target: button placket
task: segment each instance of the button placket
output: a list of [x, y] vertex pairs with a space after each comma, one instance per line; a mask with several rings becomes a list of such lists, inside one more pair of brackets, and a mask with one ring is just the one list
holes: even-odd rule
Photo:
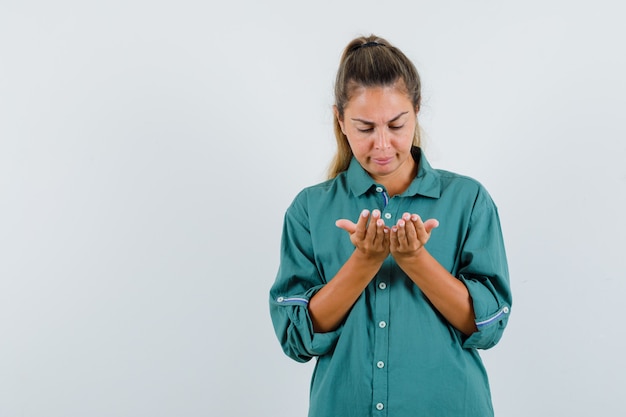
[[383, 210], [386, 208], [389, 202], [389, 197], [383, 186], [377, 185], [375, 189], [375, 191], [379, 194], [382, 199], [382, 204]]
[[397, 218], [398, 206], [402, 200], [395, 197], [387, 198], [387, 203], [383, 211], [382, 216], [387, 226], [391, 226], [394, 222], [394, 218]]
[[389, 318], [390, 294], [389, 285], [394, 264], [392, 258], [387, 258], [379, 271], [375, 297], [373, 314], [376, 319], [375, 323], [376, 329], [374, 333], [374, 345], [372, 369], [373, 373], [373, 401], [372, 405], [376, 412], [376, 416], [382, 417], [387, 415], [387, 410], [385, 406], [388, 399], [388, 365], [387, 367], [389, 344], [389, 331], [388, 333]]

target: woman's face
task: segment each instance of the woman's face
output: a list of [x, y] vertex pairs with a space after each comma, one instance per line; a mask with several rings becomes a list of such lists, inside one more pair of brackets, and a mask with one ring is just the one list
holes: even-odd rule
[[415, 164], [410, 152], [412, 145], [416, 127], [416, 116], [417, 112], [404, 89], [394, 86], [382, 87], [360, 87], [345, 107], [343, 120], [338, 118], [341, 129], [346, 136], [350, 147], [355, 157], [360, 164], [377, 182], [384, 183], [395, 180], [405, 181], [412, 176]]

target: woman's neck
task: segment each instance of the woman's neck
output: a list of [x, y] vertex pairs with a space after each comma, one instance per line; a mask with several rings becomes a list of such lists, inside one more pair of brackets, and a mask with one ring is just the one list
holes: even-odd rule
[[418, 165], [412, 157], [407, 161], [407, 165], [405, 169], [400, 169], [396, 171], [388, 176], [378, 178], [374, 178], [375, 181], [385, 187], [389, 196], [392, 197], [401, 194], [406, 191], [416, 176], [417, 175]]

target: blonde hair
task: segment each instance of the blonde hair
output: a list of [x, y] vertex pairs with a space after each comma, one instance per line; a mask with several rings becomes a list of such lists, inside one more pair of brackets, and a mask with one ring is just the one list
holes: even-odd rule
[[[352, 97], [355, 90], [362, 87], [392, 86], [401, 80], [408, 96], [412, 102], [415, 109], [419, 109], [421, 102], [421, 83], [419, 75], [413, 63], [397, 48], [384, 39], [373, 35], [355, 38], [347, 45], [343, 52], [337, 74], [334, 91], [335, 97], [335, 104], [338, 116], [334, 118], [334, 131], [337, 145], [337, 149], [328, 172], [328, 178], [333, 178], [348, 168], [353, 155], [347, 139], [340, 127], [338, 118], [343, 119], [345, 107]], [[420, 128], [417, 122], [412, 145], [420, 147]]]

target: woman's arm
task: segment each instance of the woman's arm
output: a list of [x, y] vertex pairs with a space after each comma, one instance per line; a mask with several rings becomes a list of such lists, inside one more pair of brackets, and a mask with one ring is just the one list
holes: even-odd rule
[[334, 277], [310, 299], [308, 308], [315, 332], [323, 333], [335, 330], [343, 321], [358, 298], [376, 274], [389, 253], [389, 229], [385, 227], [379, 210], [374, 210], [371, 214], [371, 218], [368, 210], [363, 210], [356, 224], [348, 220], [343, 219], [336, 222], [337, 226], [350, 233], [350, 238], [355, 247], [354, 252]]
[[469, 335], [477, 331], [471, 297], [467, 288], [464, 284], [448, 272], [424, 247], [430, 236], [432, 230], [439, 225], [437, 220], [431, 219], [423, 222], [417, 214], [404, 213], [401, 219], [391, 228], [390, 245], [390, 251], [399, 266], [420, 289], [439, 312], [447, 319], [449, 323], [465, 335]]

